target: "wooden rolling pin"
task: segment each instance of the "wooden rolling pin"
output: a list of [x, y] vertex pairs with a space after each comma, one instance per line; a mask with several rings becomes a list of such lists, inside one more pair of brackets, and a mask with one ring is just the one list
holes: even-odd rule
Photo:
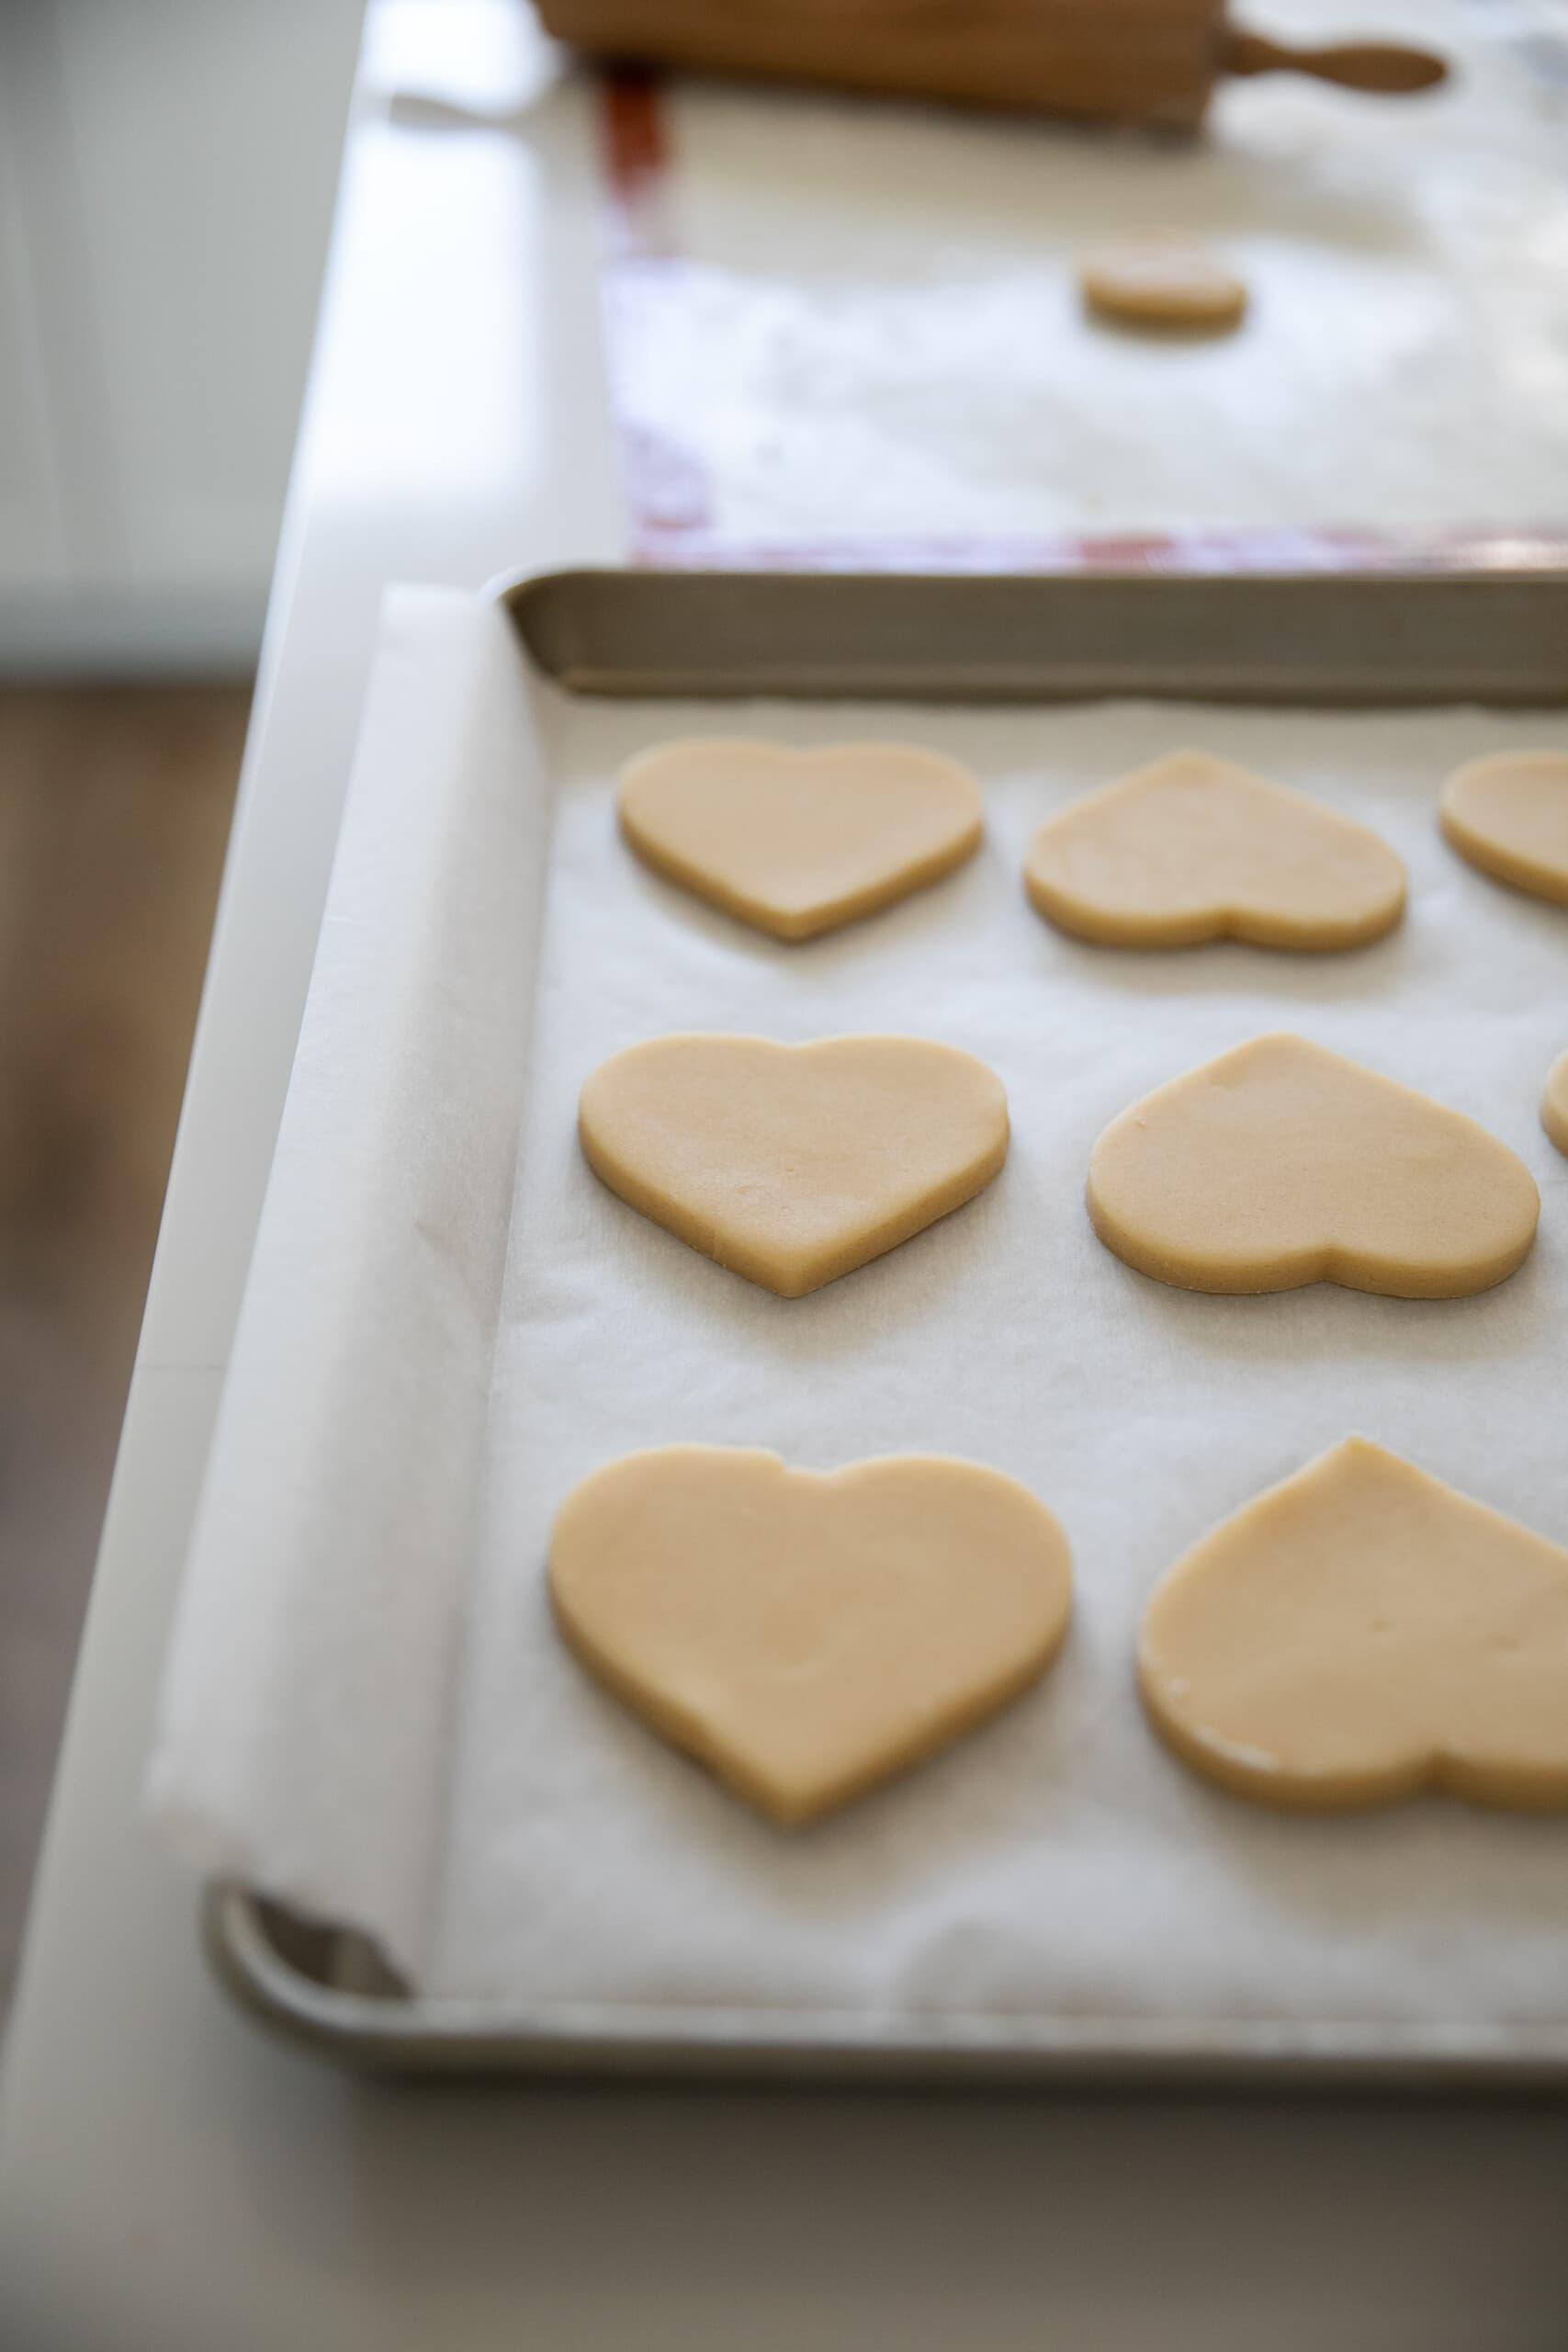
[[602, 58], [730, 74], [770, 77], [1122, 122], [1197, 126], [1220, 77], [1289, 70], [1382, 96], [1427, 89], [1446, 78], [1445, 62], [1425, 49], [1366, 41], [1303, 50], [1228, 26], [1222, 0], [539, 0], [539, 14], [554, 37]]

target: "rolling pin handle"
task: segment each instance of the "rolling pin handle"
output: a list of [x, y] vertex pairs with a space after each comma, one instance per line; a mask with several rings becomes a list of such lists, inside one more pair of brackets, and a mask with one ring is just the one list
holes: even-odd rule
[[1431, 51], [1406, 45], [1364, 42], [1303, 48], [1288, 45], [1258, 34], [1234, 28], [1223, 36], [1221, 70], [1234, 76], [1250, 76], [1280, 70], [1299, 73], [1348, 88], [1382, 96], [1411, 95], [1434, 87], [1448, 78], [1447, 62]]

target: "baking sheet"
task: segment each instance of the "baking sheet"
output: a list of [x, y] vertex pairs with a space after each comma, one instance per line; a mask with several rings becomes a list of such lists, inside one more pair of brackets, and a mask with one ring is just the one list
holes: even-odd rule
[[[614, 270], [612, 320], [617, 394], [636, 432], [666, 453], [653, 503], [726, 538], [774, 547], [860, 534], [925, 537], [1346, 528], [1417, 537], [1462, 528], [1568, 526], [1568, 29], [1555, 0], [1381, 0], [1376, 8], [1270, 0], [1265, 29], [1308, 41], [1377, 35], [1436, 47], [1455, 62], [1450, 85], [1420, 101], [1377, 101], [1283, 74], [1223, 85], [1201, 141], [1153, 140], [846, 97], [678, 82], [668, 96], [672, 162], [653, 251]], [[1075, 267], [1085, 246], [1154, 229], [1216, 244], [1250, 283], [1253, 311], [1239, 335], [1161, 341], [1084, 320]]]
[[[281, 1558], [243, 1419], [227, 1407], [171, 1683], [154, 1792], [197, 1860], [374, 1933], [422, 1990], [501, 2020], [784, 2019], [881, 2032], [1027, 2029], [1031, 2019], [1347, 2022], [1474, 2038], [1568, 2021], [1562, 1826], [1474, 1815], [1436, 1801], [1348, 1823], [1256, 1815], [1187, 1778], [1145, 1731], [1131, 1685], [1131, 1645], [1143, 1595], [1180, 1548], [1260, 1487], [1356, 1427], [1561, 1540], [1568, 1524], [1558, 1363], [1568, 1290], [1562, 1237], [1568, 1173], [1536, 1125], [1540, 1080], [1568, 1035], [1568, 922], [1474, 876], [1443, 847], [1431, 816], [1437, 781], [1458, 760], [1513, 742], [1568, 743], [1564, 714], [1330, 714], [1123, 707], [1010, 711], [592, 705], [536, 692], [536, 741], [493, 614], [472, 615], [461, 754], [438, 763], [452, 886], [502, 861], [521, 888], [527, 850], [497, 823], [553, 808], [542, 954], [531, 1001], [502, 957], [480, 991], [505, 1036], [486, 1069], [514, 1074], [522, 1127], [475, 1528], [449, 1521], [462, 1560], [434, 1608], [428, 1521], [407, 1541], [384, 1511], [367, 1548], [341, 1510], [328, 1548], [297, 1511]], [[889, 1449], [966, 1453], [1022, 1477], [1062, 1518], [1078, 1561], [1078, 1618], [1043, 1689], [936, 1764], [798, 1840], [766, 1829], [590, 1685], [550, 1634], [542, 1582], [549, 1516], [576, 1479], [626, 1448], [690, 1437], [771, 1445], [817, 1467]], [[1480, 1300], [1416, 1306], [1324, 1290], [1261, 1301], [1201, 1299], [1148, 1284], [1099, 1249], [1081, 1212], [1082, 1170], [1099, 1128], [1138, 1092], [1261, 1028], [1292, 1025], [1472, 1112], [1528, 1159], [1546, 1196], [1541, 1242], [1519, 1276]], [[578, 1159], [571, 1125], [580, 1079], [609, 1051], [669, 1027], [754, 1029], [784, 1039], [878, 1027], [942, 1037], [981, 1054], [1008, 1083], [1016, 1135], [1008, 1169], [981, 1201], [886, 1260], [804, 1302], [778, 1302], [696, 1258], [599, 1189]], [[1140, 957], [1080, 946], [1041, 925], [1017, 884], [1023, 842], [1045, 812], [1126, 765], [1187, 741], [1251, 762], [1378, 824], [1410, 863], [1413, 910], [1397, 936], [1354, 957], [1292, 960], [1232, 947]], [[615, 840], [609, 791], [617, 762], [653, 740], [750, 727], [796, 742], [902, 732], [971, 761], [987, 783], [990, 834], [976, 864], [936, 890], [842, 936], [793, 951], [755, 937], [641, 872]], [[406, 1665], [406, 1611], [420, 1610], [433, 1695], [405, 1739], [366, 1659], [357, 1611]], [[356, 778], [340, 886], [374, 928], [372, 898], [355, 887], [355, 830], [395, 805], [400, 729], [382, 724]], [[440, 599], [439, 644], [405, 612], [394, 639], [405, 695], [470, 631]], [[367, 1835], [405, 1815], [421, 1832], [379, 1887], [353, 1867]], [[358, 1411], [374, 1417], [385, 1370], [337, 1334]], [[248, 1510], [259, 1528], [243, 1613], [224, 1556]], [[274, 1185], [256, 1281], [300, 1214]], [[303, 1169], [334, 1132], [321, 1116], [297, 1134], [288, 1164]], [[291, 1346], [315, 1355], [325, 1338], [297, 1295]], [[348, 1767], [373, 1731], [376, 1785]]]

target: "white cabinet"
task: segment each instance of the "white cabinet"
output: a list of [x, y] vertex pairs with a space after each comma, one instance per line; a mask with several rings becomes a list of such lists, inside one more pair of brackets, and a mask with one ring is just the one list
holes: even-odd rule
[[258, 641], [326, 245], [363, 0], [34, 0], [0, 12], [0, 669], [182, 669], [248, 663]]
[[9, 12], [0, 11], [0, 605], [13, 594], [60, 591], [68, 578], [67, 543], [48, 408], [33, 274], [33, 260], [24, 209], [21, 92], [17, 76], [6, 71], [6, 48], [14, 41]]

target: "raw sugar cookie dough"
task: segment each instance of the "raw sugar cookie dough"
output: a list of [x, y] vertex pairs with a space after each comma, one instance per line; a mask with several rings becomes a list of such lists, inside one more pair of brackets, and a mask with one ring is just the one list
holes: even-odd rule
[[803, 940], [867, 915], [942, 877], [973, 854], [983, 834], [981, 788], [969, 770], [941, 754], [903, 743], [855, 743], [801, 751], [756, 740], [680, 741], [646, 752], [622, 770], [616, 800], [622, 831], [641, 858], [662, 876], [781, 940]]
[[1045, 1671], [1066, 1633], [1073, 1589], [1069, 1548], [1052, 1513], [1010, 1477], [967, 1461], [917, 1456], [865, 1460], [828, 1475], [789, 1468], [771, 1451], [680, 1444], [626, 1456], [591, 1476], [568, 1498], [556, 1521], [550, 1556], [550, 1590], [560, 1631], [592, 1673], [666, 1738], [698, 1758], [751, 1804], [783, 1826], [807, 1823], [942, 1747], [1007, 1704]]
[[1554, 1809], [1568, 1806], [1568, 1551], [1365, 1440], [1352, 1437], [1245, 1506], [1190, 1550], [1156, 1586], [1144, 1618], [1138, 1660], [1140, 1690], [1152, 1722], [1178, 1757], [1245, 1797], [1289, 1808], [1326, 1810], [1382, 1804], [1431, 1787], [1495, 1805]]
[[1568, 1156], [1568, 1051], [1564, 1051], [1552, 1066], [1549, 1073], [1541, 1106], [1542, 1124], [1548, 1136], [1560, 1151]]
[[1262, 1294], [1323, 1282], [1406, 1299], [1457, 1297], [1491, 1287], [1514, 1271], [1530, 1250], [1537, 1227], [1540, 1197], [1524, 1163], [1475, 1123], [1421, 1094], [1300, 1037], [1280, 1033], [1255, 1039], [1157, 1089], [1114, 1119], [1094, 1148], [1087, 1193], [1091, 1219], [1102, 1242], [1136, 1270], [1179, 1287], [1211, 1293]]
[[1151, 763], [1068, 806], [1040, 827], [1026, 855], [1025, 883], [1035, 908], [1055, 925], [1095, 943], [1131, 948], [1177, 948], [1228, 938], [1268, 947], [1320, 952], [1359, 946], [1386, 933], [1403, 914], [1406, 891], [1405, 868], [1391, 848], [1370, 829], [1228, 760], [1185, 749]]
[[1092, 313], [1122, 324], [1145, 329], [1223, 333], [1239, 326], [1249, 304], [1247, 284], [1213, 252], [1197, 244], [1154, 236], [1104, 246], [1084, 254], [1079, 265], [1079, 288], [1086, 307]]
[[705, 1255], [784, 1297], [798, 1297], [888, 1251], [976, 1196], [1001, 1169], [1010, 1144], [1006, 1091], [992, 1071], [971, 1055], [943, 1045], [906, 1037], [850, 1036], [790, 1046], [757, 1037], [696, 1034], [661, 1037], [617, 1054], [591, 1075], [580, 1097], [580, 1140], [590, 1167], [620, 1198]]
[[1568, 752], [1524, 751], [1490, 755], [1462, 765], [1446, 782], [1440, 798], [1440, 826], [1450, 843], [1472, 865], [1517, 888], [1557, 904], [1568, 905]]

